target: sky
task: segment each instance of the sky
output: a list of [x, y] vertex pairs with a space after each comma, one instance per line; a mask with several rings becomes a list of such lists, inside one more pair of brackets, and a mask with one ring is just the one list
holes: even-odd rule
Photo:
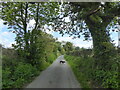
[[[83, 41], [84, 39], [83, 35], [81, 38], [71, 39], [73, 38], [68, 36], [70, 35], [64, 35], [62, 38], [62, 35], [57, 32], [47, 30], [46, 32], [49, 34], [52, 34], [54, 38], [58, 38], [58, 41], [63, 42], [61, 41], [65, 41], [68, 42], [66, 41], [72, 42], [74, 46], [79, 46], [80, 48], [84, 47], [85, 48], [91, 48], [93, 44], [91, 43], [93, 43], [91, 39], [91, 41]], [[14, 45], [15, 43], [15, 39], [16, 35], [14, 33], [10, 32], [10, 29], [6, 29], [9, 27], [7, 25], [3, 25], [3, 21], [1, 19], [0, 21], [0, 45], [1, 43], [4, 47], [9, 48], [11, 48], [13, 43]], [[116, 40], [112, 43], [115, 43], [116, 46], [118, 46], [118, 32], [111, 32], [110, 31], [111, 35], [110, 38], [111, 36], [112, 40]], [[33, 25], [34, 23], [34, 21], [30, 21], [29, 26]]]

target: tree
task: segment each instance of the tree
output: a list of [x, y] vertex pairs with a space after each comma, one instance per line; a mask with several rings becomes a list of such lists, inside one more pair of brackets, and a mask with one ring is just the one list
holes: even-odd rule
[[[53, 3], [45, 2], [38, 3], [24, 2], [13, 2], [15, 3], [9, 2], [2, 2], [1, 5], [0, 18], [3, 19], [5, 25], [8, 25], [8, 29], [13, 29], [13, 33], [17, 34], [16, 35], [16, 45], [13, 45], [16, 49], [21, 57], [23, 57], [27, 60], [30, 60], [30, 61], [27, 62], [31, 62], [31, 61], [31, 57], [35, 57], [33, 56], [33, 52], [37, 51], [38, 47], [37, 43], [35, 42], [38, 42], [37, 39], [41, 35], [42, 35], [40, 31], [37, 30], [43, 30], [45, 24], [48, 24], [57, 13], [58, 12], [58, 8], [59, 4], [57, 3], [51, 2]], [[34, 20], [35, 22], [33, 26], [32, 27], [28, 27], [31, 20]], [[39, 33], [40, 35], [37, 34]]]
[[[93, 42], [94, 51], [94, 55], [96, 62], [96, 64], [101, 66], [106, 66], [106, 65], [111, 57], [111, 55], [115, 55], [113, 54], [114, 48], [112, 44], [111, 45], [111, 40], [109, 36], [109, 29], [110, 27], [116, 25], [114, 24], [118, 24], [118, 17], [120, 16], [120, 12], [117, 11], [120, 11], [120, 3], [118, 2], [103, 2], [105, 3], [99, 2], [95, 2], [87, 3], [89, 2], [84, 3], [80, 2], [71, 2], [67, 3], [64, 3], [62, 6], [61, 11], [61, 15], [57, 16], [60, 18], [55, 21], [55, 25], [54, 26], [56, 31], [60, 31], [61, 34], [67, 33], [68, 34], [71, 36], [77, 37], [79, 38], [81, 34], [80, 34], [81, 32], [83, 36], [84, 34], [85, 40], [88, 40], [90, 36], [92, 36]], [[66, 17], [69, 17], [69, 20], [66, 20]]]
[[81, 48], [79, 47], [75, 47], [75, 50], [79, 50]]
[[[63, 49], [63, 46], [61, 42], [58, 41], [56, 41], [56, 49], [59, 53], [58, 54], [64, 54], [65, 53], [65, 50]], [[57, 54], [57, 53], [56, 54]]]
[[73, 50], [73, 44], [70, 42], [66, 42], [65, 46], [64, 44], [63, 47], [66, 52], [67, 53], [71, 53], [69, 52]]

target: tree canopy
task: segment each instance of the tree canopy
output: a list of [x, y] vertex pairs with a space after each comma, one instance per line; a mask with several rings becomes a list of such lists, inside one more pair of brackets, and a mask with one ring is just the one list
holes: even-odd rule
[[[61, 12], [60, 14], [56, 19], [53, 26], [55, 26], [52, 28], [56, 30], [54, 31], [59, 31], [60, 33], [64, 35], [66, 33], [72, 36], [80, 38], [81, 34], [84, 35], [86, 41], [87, 40], [88, 40], [91, 35], [93, 42], [94, 56], [96, 60], [96, 64], [102, 66], [106, 66], [106, 64], [109, 60], [112, 55], [116, 55], [111, 52], [114, 52], [114, 47], [112, 43], [111, 42], [110, 33], [110, 28], [113, 27], [115, 28], [115, 25], [119, 25], [118, 21], [120, 16], [120, 3], [118, 2], [70, 2], [66, 3], [63, 3], [61, 7]], [[66, 18], [69, 18], [67, 21]], [[102, 60], [104, 61], [101, 61]], [[104, 65], [103, 64], [104, 62]]]
[[[37, 52], [35, 51], [38, 51], [38, 47], [40, 47], [40, 41], [42, 44], [43, 40], [42, 42], [39, 40], [38, 39], [43, 37], [44, 36], [42, 32], [40, 31], [44, 31], [44, 25], [51, 21], [54, 16], [58, 13], [59, 7], [59, 3], [51, 2], [53, 3], [45, 2], [38, 3], [24, 2], [13, 2], [15, 3], [9, 2], [2, 2], [1, 5], [0, 17], [4, 22], [5, 25], [8, 25], [8, 29], [11, 29], [11, 27], [13, 31], [12, 32], [16, 34], [16, 40], [15, 38], [16, 43], [17, 44], [13, 45], [18, 52], [21, 53], [20, 55], [26, 58], [26, 59], [30, 59], [33, 55], [34, 57], [36, 56], [32, 54]], [[33, 26], [32, 24], [32, 27], [28, 27], [30, 23], [31, 19], [32, 20], [35, 22]], [[22, 52], [26, 52], [24, 53], [22, 54]], [[39, 41], [39, 46], [38, 44]], [[44, 53], [44, 50], [43, 51]]]

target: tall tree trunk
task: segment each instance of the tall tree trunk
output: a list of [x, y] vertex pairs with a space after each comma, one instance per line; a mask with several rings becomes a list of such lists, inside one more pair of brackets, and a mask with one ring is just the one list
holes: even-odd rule
[[23, 24], [24, 26], [24, 34], [25, 46], [25, 57], [28, 61], [29, 57], [29, 45], [28, 40], [29, 38], [27, 30], [27, 25], [28, 13], [28, 3], [26, 1], [25, 8], [25, 16]]
[[104, 23], [100, 24], [92, 22], [90, 19], [87, 19], [86, 22], [89, 28], [89, 30], [93, 39], [93, 46], [94, 52], [95, 66], [99, 67], [106, 70], [106, 69], [110, 69], [110, 67], [107, 67], [111, 65], [108, 65], [110, 59], [113, 54], [114, 48], [114, 47], [110, 41], [110, 37], [107, 31], [106, 30], [106, 25]]

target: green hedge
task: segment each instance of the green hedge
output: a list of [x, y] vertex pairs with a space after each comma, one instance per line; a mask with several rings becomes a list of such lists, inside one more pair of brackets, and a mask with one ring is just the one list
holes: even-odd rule
[[8, 57], [3, 57], [3, 67], [4, 67], [2, 71], [2, 88], [19, 88], [23, 87], [26, 83], [32, 82], [30, 81], [34, 79], [31, 78], [37, 77], [35, 76], [39, 75], [39, 73], [45, 69], [51, 64], [53, 63], [53, 61], [58, 57], [53, 53], [51, 53], [51, 54], [47, 56], [47, 60], [43, 59], [44, 60], [38, 60], [42, 62], [41, 63], [33, 66], [30, 64], [23, 62], [24, 60], [23, 61], [14, 59], [6, 58]]
[[36, 68], [29, 64], [24, 63], [20, 62], [19, 62], [18, 66], [15, 67], [14, 72], [12, 72], [14, 71], [9, 68], [4, 68], [6, 69], [1, 72], [3, 72], [2, 75], [3, 76], [2, 78], [3, 82], [2, 80], [3, 84], [3, 88], [19, 88], [23, 86], [25, 84], [23, 83], [30, 82], [28, 80], [37, 75], [38, 75], [39, 72], [38, 72]]
[[[90, 88], [91, 86], [89, 82], [88, 83], [89, 79], [88, 77], [87, 79], [87, 75], [85, 73], [87, 72], [83, 71], [87, 69], [86, 68], [80, 68], [86, 65], [82, 62], [81, 63], [80, 57], [71, 56], [65, 55], [65, 58], [68, 62], [73, 70], [73, 71], [77, 78], [82, 88]], [[88, 61], [87, 59], [86, 63]], [[88, 65], [85, 66], [88, 67]], [[88, 71], [89, 70], [87, 70], [87, 71]], [[88, 72], [88, 74], [89, 74], [89, 73]]]
[[91, 57], [85, 57], [85, 58], [73, 56], [67, 55], [65, 55], [65, 59], [68, 61], [72, 68], [75, 74], [78, 79], [78, 80], [83, 88], [99, 88], [97, 87], [102, 88], [119, 88], [119, 85], [118, 85], [120, 81], [118, 77], [118, 69], [117, 69], [118, 67], [115, 62], [115, 61], [119, 61], [120, 59], [120, 57], [116, 58], [118, 60], [111, 60], [110, 62], [114, 64], [112, 65], [110, 70], [109, 71], [107, 70], [103, 70], [99, 68], [95, 68], [94, 65], [94, 59]]

